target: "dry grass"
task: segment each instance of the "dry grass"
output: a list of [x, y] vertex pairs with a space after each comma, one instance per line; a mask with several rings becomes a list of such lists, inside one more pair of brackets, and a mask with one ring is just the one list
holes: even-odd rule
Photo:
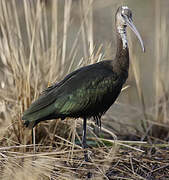
[[[25, 0], [19, 3], [18, 0], [11, 1], [7, 0], [6, 1], [0, 0], [0, 46], [1, 64], [4, 77], [1, 79], [0, 98], [0, 131], [0, 175], [1, 179], [75, 179], [84, 179], [89, 171], [93, 173], [93, 179], [153, 179], [168, 178], [166, 173], [161, 174], [162, 170], [168, 170], [169, 158], [168, 144], [165, 142], [169, 139], [167, 125], [168, 121], [168, 87], [163, 81], [163, 76], [167, 75], [168, 71], [160, 65], [159, 56], [161, 55], [156, 56], [156, 87], [157, 89], [156, 98], [151, 108], [146, 106], [144, 91], [142, 91], [140, 71], [136, 55], [133, 50], [132, 44], [130, 43], [131, 50], [132, 68], [141, 105], [141, 109], [136, 109], [131, 105], [125, 106], [138, 113], [133, 114], [133, 118], [141, 120], [141, 128], [137, 128], [129, 123], [120, 123], [115, 116], [109, 115], [104, 117], [104, 122], [101, 134], [90, 120], [88, 124], [88, 138], [90, 161], [92, 162], [86, 164], [83, 159], [83, 150], [80, 145], [81, 143], [81, 120], [74, 120], [68, 119], [64, 121], [56, 120], [42, 123], [36, 127], [34, 139], [37, 146], [33, 145], [31, 131], [24, 128], [22, 122], [21, 117], [24, 110], [28, 108], [31, 102], [37, 98], [42, 90], [50, 84], [61, 79], [67, 73], [78, 67], [101, 60], [104, 56], [101, 44], [97, 49], [94, 42], [93, 25], [93, 7], [95, 1], [91, 0], [76, 2], [80, 15], [80, 25], [76, 33], [76, 38], [70, 42], [72, 24], [74, 20], [71, 14], [71, 10], [76, 3], [72, 1], [49, 1], [29, 1]], [[157, 26], [157, 33], [167, 34], [166, 17], [161, 15], [163, 21], [162, 26]], [[119, 124], [121, 129], [128, 130], [128, 135], [123, 133], [114, 128], [117, 123]], [[112, 129], [117, 133], [118, 137], [132, 141], [118, 141], [116, 135], [112, 134]], [[168, 42], [165, 38], [165, 41], [159, 41], [163, 47], [168, 46]], [[80, 42], [82, 42], [82, 54], [80, 59], [78, 55], [80, 48]], [[168, 58], [167, 48], [165, 48], [162, 53], [167, 55], [162, 58]], [[160, 8], [157, 2], [156, 10], [158, 13]], [[159, 71], [163, 71], [162, 76], [159, 76]], [[81, 60], [76, 62], [77, 57]], [[147, 139], [148, 143], [142, 141]], [[128, 114], [129, 119], [132, 116]], [[59, 13], [63, 10], [63, 14]], [[160, 44], [156, 48], [160, 48]]]

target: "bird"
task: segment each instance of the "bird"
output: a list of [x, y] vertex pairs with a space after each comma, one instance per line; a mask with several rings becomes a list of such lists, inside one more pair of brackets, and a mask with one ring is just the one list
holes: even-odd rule
[[126, 30], [127, 26], [134, 32], [140, 42], [143, 52], [145, 52], [145, 48], [141, 37], [138, 31], [133, 23], [132, 16], [132, 11], [126, 6], [120, 6], [117, 10], [115, 16], [115, 21], [117, 44], [116, 53], [114, 59], [103, 59], [102, 61], [82, 67], [74, 71], [69, 74], [61, 81], [50, 86], [42, 92], [38, 99], [33, 102], [30, 106], [23, 114], [22, 119], [26, 127], [32, 128], [36, 126], [39, 122], [47, 120], [55, 119], [59, 119], [59, 118], [63, 120], [68, 117], [76, 119], [81, 117], [83, 120], [83, 125], [82, 146], [84, 149], [84, 157], [85, 161], [88, 161], [88, 156], [85, 149], [87, 148], [86, 137], [87, 119], [94, 117], [98, 125], [101, 125], [101, 118], [115, 101], [119, 95], [123, 86], [126, 81], [128, 77], [129, 61], [129, 51]]

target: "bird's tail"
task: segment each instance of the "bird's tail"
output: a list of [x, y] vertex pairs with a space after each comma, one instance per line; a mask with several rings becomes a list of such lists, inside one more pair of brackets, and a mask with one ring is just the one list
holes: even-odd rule
[[46, 107], [45, 107], [41, 109], [39, 109], [36, 111], [34, 111], [34, 109], [32, 107], [27, 109], [24, 113], [22, 117], [23, 122], [24, 120], [24, 125], [29, 128], [31, 129], [35, 126], [41, 121], [45, 120], [52, 119], [53, 116], [52, 115], [54, 111], [54, 107], [51, 105]]
[[33, 121], [27, 120], [22, 119], [24, 118], [21, 119], [25, 121], [24, 122], [24, 126], [29, 128], [30, 129], [31, 129], [37, 125], [40, 121], [38, 120]]

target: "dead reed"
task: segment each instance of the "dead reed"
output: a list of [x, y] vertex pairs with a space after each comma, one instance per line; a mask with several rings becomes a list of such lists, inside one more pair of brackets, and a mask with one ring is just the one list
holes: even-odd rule
[[[35, 130], [35, 137], [36, 146], [33, 145], [32, 140], [31, 131], [24, 128], [22, 122], [21, 117], [24, 110], [28, 108], [31, 102], [37, 98], [42, 90], [50, 84], [61, 79], [66, 73], [86, 64], [93, 63], [100, 60], [104, 57], [103, 45], [95, 46], [93, 14], [96, 3], [94, 0], [80, 1], [75, 2], [71, 0], [67, 1], [29, 1], [25, 0], [21, 1], [15, 0], [0, 0], [0, 59], [2, 75], [0, 93], [0, 130], [0, 177], [5, 180], [12, 179], [83, 179], [88, 171], [92, 171], [95, 179], [108, 179], [112, 178], [135, 179], [147, 179], [146, 172], [151, 177], [159, 177], [161, 170], [168, 169], [168, 146], [166, 142], [168, 137], [167, 132], [167, 128], [162, 128], [158, 135], [154, 136], [154, 132], [161, 127], [165, 127], [168, 122], [168, 96], [167, 92], [168, 86], [164, 84], [163, 77], [157, 73], [163, 69], [163, 74], [167, 75], [168, 71], [162, 66], [160, 66], [159, 55], [156, 56], [156, 87], [156, 98], [152, 107], [147, 107], [145, 100], [145, 96], [142, 90], [140, 71], [136, 55], [131, 46], [132, 69], [141, 106], [140, 110], [130, 104], [128, 105], [118, 102], [117, 106], [126, 108], [135, 113], [130, 113], [125, 117], [142, 120], [141, 128], [137, 128], [128, 122], [123, 123], [119, 121], [116, 115], [109, 114], [104, 117], [105, 122], [102, 131], [101, 135], [91, 121], [88, 125], [88, 137], [89, 151], [91, 162], [86, 166], [83, 160], [83, 151], [80, 145], [81, 120], [74, 121], [70, 119], [63, 121], [57, 120], [41, 123]], [[116, 136], [112, 132], [113, 127], [117, 127], [117, 122], [121, 129], [128, 129], [129, 135], [128, 141], [118, 141]], [[162, 26], [156, 26], [157, 33], [167, 34], [166, 20], [166, 16], [162, 15]], [[79, 26], [75, 29], [73, 25], [74, 21], [72, 14], [73, 7], [79, 14]], [[168, 40], [161, 39], [156, 48], [158, 49], [162, 46], [168, 46]], [[114, 129], [118, 136], [124, 138], [125, 134], [115, 128]], [[152, 146], [148, 143], [142, 141], [145, 139], [151, 143], [155, 141], [159, 143]], [[163, 59], [168, 57], [167, 48], [163, 48], [163, 54], [167, 54]], [[156, 3], [156, 10], [158, 18], [160, 6]], [[164, 139], [160, 141], [161, 130], [164, 134]], [[76, 35], [75, 39], [71, 40], [74, 30]], [[122, 111], [116, 107], [118, 115]], [[139, 139], [137, 142], [133, 140], [133, 136]], [[164, 172], [164, 177], [167, 177]]]

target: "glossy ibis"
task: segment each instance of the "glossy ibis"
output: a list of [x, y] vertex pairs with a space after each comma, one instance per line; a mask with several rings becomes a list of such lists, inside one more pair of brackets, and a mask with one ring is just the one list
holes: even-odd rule
[[[122, 87], [126, 80], [128, 76], [129, 60], [129, 54], [127, 38], [126, 31], [126, 27], [129, 26], [137, 36], [141, 44], [143, 50], [144, 52], [144, 46], [141, 37], [132, 21], [132, 13], [130, 9], [126, 6], [122, 6], [117, 9], [115, 19], [116, 25], [117, 47], [116, 55], [114, 60], [104, 60], [100, 62], [80, 68], [73, 72], [67, 75], [62, 81], [47, 88], [37, 100], [31, 104], [31, 105], [24, 113], [22, 118], [25, 122], [23, 123], [28, 127], [32, 128], [41, 121], [60, 118], [65, 119], [66, 117], [79, 118], [79, 117], [83, 118], [83, 138], [82, 142], [83, 148], [86, 148], [86, 122], [88, 118], [92, 117], [100, 124], [101, 117], [109, 108], [113, 104], [120, 93]], [[88, 161], [88, 157], [85, 152], [85, 160]]]

